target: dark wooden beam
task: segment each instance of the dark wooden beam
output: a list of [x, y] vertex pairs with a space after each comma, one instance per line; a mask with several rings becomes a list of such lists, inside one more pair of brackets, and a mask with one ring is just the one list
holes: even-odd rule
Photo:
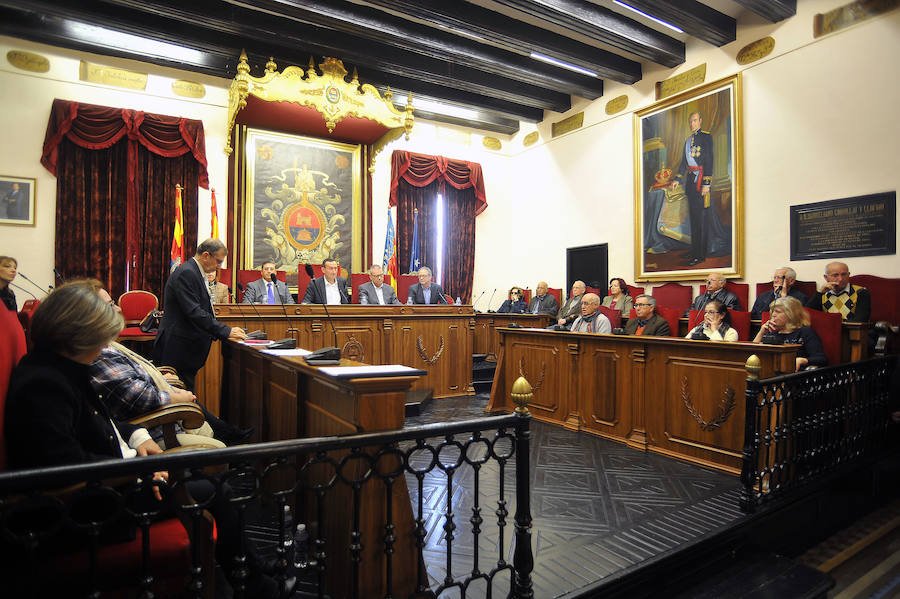
[[734, 0], [735, 2], [774, 23], [796, 15], [796, 0]]
[[593, 71], [601, 78], [631, 85], [642, 78], [641, 64], [621, 56], [523, 22], [511, 19], [494, 11], [461, 2], [448, 2], [444, 0], [364, 0], [367, 4], [419, 19], [434, 27], [476, 39], [489, 40], [491, 44], [526, 55], [535, 52]]
[[721, 46], [736, 40], [736, 21], [732, 17], [715, 10], [696, 0], [621, 0], [626, 4], [656, 18], [664, 21], [681, 29], [688, 34], [716, 46]]
[[[414, 114], [416, 118], [457, 125], [508, 135], [512, 135], [518, 132], [520, 128], [520, 121], [516, 119], [505, 118], [493, 112], [486, 112], [476, 108], [471, 110], [472, 114], [468, 115], [450, 115], [437, 111], [430, 107], [422, 108], [417, 108], [417, 104], [421, 104], [425, 101], [449, 104], [444, 98], [428, 97], [418, 93], [413, 93], [413, 100]], [[395, 98], [407, 96], [408, 90], [390, 88]], [[386, 90], [385, 86], [374, 84], [383, 95]], [[459, 106], [463, 108], [470, 108], [465, 106]]]
[[507, 7], [554, 24], [594, 40], [611, 46], [664, 66], [674, 67], [683, 63], [685, 59], [685, 48], [684, 43], [633, 20], [586, 0], [492, 0], [493, 4]]

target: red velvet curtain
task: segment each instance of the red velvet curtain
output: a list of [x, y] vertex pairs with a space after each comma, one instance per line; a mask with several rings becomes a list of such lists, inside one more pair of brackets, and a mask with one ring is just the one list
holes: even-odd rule
[[53, 103], [40, 162], [57, 177], [56, 266], [66, 277], [82, 275], [95, 276], [105, 283], [114, 297], [126, 289], [126, 272], [130, 273], [129, 287], [146, 289], [160, 295], [168, 272], [168, 255], [174, 224], [175, 183], [183, 185], [185, 247], [196, 246], [198, 187], [209, 188], [202, 121], [78, 103], [57, 99]]
[[422, 263], [433, 267], [436, 261], [434, 213], [437, 193], [444, 197], [446, 230], [443, 260], [444, 268], [443, 281], [439, 281], [449, 294], [460, 297], [466, 303], [471, 301], [474, 264], [475, 217], [487, 207], [481, 166], [476, 163], [395, 150], [392, 156], [392, 168], [390, 206], [397, 206], [398, 259], [401, 272], [409, 266], [414, 209], [418, 208], [419, 254]]

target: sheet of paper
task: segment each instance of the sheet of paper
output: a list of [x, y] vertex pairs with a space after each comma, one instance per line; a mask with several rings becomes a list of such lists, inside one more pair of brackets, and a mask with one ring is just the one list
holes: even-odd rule
[[277, 356], [298, 357], [302, 357], [311, 354], [311, 351], [299, 348], [294, 349], [265, 349], [261, 350], [261, 353]]
[[422, 372], [421, 370], [402, 365], [368, 365], [364, 366], [331, 366], [318, 368], [320, 372], [330, 376], [345, 378], [353, 378], [371, 376], [404, 375], [405, 374], [417, 374]]

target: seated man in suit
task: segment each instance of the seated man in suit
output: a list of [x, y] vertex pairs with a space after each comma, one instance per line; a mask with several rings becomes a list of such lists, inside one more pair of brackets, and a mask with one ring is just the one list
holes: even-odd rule
[[737, 295], [725, 288], [725, 277], [720, 273], [709, 273], [706, 280], [707, 286], [706, 292], [696, 297], [688, 311], [685, 312], [685, 316], [689, 315], [689, 310], [703, 311], [707, 303], [715, 299], [720, 301], [730, 310], [734, 310], [739, 311], [743, 310]]
[[268, 304], [294, 304], [295, 302], [285, 283], [275, 278], [276, 268], [274, 262], [264, 262], [260, 268], [261, 278], [248, 283], [243, 298], [243, 303]]
[[656, 300], [652, 296], [646, 295], [639, 295], [634, 301], [634, 309], [637, 315], [628, 321], [624, 328], [626, 334], [631, 335], [658, 336], [669, 336], [671, 332], [668, 322], [662, 317], [655, 313]]
[[841, 314], [842, 320], [848, 322], [868, 322], [871, 314], [871, 300], [869, 292], [866, 288], [852, 285], [849, 280], [850, 272], [847, 264], [840, 262], [833, 262], [826, 265], [824, 277], [825, 283], [806, 305], [810, 309]]
[[312, 279], [307, 287], [302, 304], [324, 304], [333, 305], [350, 303], [349, 294], [347, 288], [347, 279], [338, 276], [339, 269], [337, 261], [332, 258], [326, 258], [322, 263], [323, 276]]
[[607, 317], [598, 310], [601, 303], [599, 296], [592, 293], [583, 294], [581, 305], [581, 315], [574, 321], [570, 330], [574, 332], [602, 334], [611, 334], [611, 324]]
[[384, 275], [382, 267], [376, 264], [372, 264], [368, 271], [370, 282], [365, 283], [360, 286], [358, 291], [360, 304], [400, 305], [400, 301], [397, 297], [393, 287], [384, 284]]
[[433, 274], [429, 267], [423, 266], [418, 271], [418, 283], [411, 285], [408, 293], [409, 303], [418, 304], [447, 304], [446, 298], [440, 285], [432, 281]]
[[544, 314], [555, 315], [558, 311], [558, 303], [555, 297], [548, 293], [548, 283], [541, 280], [538, 284], [535, 291], [535, 297], [532, 299], [528, 309], [528, 313], [535, 314]]
[[557, 313], [557, 324], [549, 327], [558, 330], [568, 330], [571, 325], [581, 313], [581, 304], [586, 288], [583, 281], [574, 281], [570, 296]]
[[809, 298], [801, 291], [793, 288], [796, 278], [796, 272], [791, 267], [782, 267], [775, 270], [773, 277], [773, 289], [759, 295], [754, 303], [751, 312], [751, 319], [761, 319], [762, 312], [768, 312], [771, 305], [777, 297], [785, 297], [789, 296], [798, 299], [802, 304], [806, 304]]

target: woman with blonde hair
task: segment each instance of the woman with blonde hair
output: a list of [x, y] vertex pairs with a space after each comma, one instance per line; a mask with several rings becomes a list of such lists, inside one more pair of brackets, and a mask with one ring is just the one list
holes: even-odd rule
[[770, 318], [761, 328], [754, 339], [756, 343], [764, 342], [775, 344], [801, 344], [796, 361], [796, 371], [809, 367], [822, 366], [827, 365], [827, 358], [821, 340], [809, 325], [810, 320], [800, 301], [795, 298], [789, 296], [777, 298], [770, 306]]

